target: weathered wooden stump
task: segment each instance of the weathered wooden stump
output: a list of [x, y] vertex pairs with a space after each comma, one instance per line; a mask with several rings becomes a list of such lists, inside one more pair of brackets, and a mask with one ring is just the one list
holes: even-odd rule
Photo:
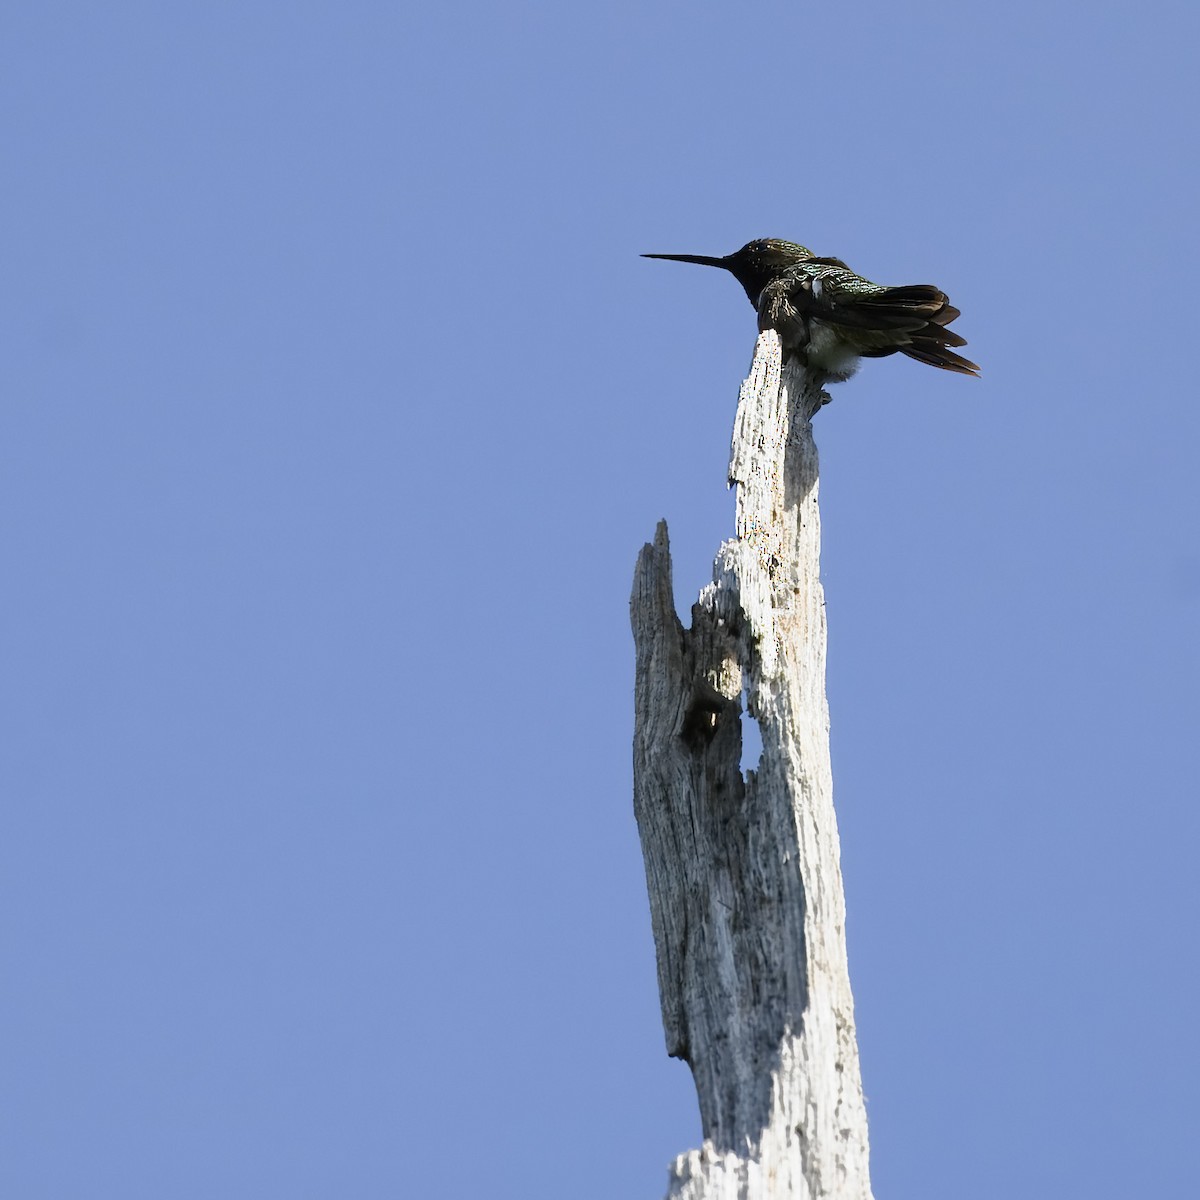
[[[674, 1200], [754, 1200], [778, 1196], [806, 1200], [870, 1200], [867, 1131], [845, 945], [845, 908], [831, 776], [825, 679], [826, 625], [819, 566], [818, 462], [810, 418], [827, 397], [797, 363], [782, 369], [779, 337], [771, 331], [760, 334], [750, 375], [741, 386], [729, 476], [737, 488], [736, 534], [715, 555], [713, 582], [702, 590], [686, 631], [675, 614], [666, 523], [639, 556], [630, 604], [636, 651], [635, 806], [646, 866], [667, 1052], [690, 1063], [698, 1095], [705, 1144], [674, 1161], [668, 1196]], [[741, 773], [742, 719], [758, 721], [763, 751], [757, 769]]]

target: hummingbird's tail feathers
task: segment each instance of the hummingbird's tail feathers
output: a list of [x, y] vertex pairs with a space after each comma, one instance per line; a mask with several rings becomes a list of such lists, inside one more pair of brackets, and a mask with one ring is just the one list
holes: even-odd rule
[[932, 322], [914, 336], [932, 340], [942, 345], [959, 347], [967, 345], [967, 339], [953, 331]]
[[976, 377], [980, 376], [980, 366], [948, 349], [943, 342], [932, 337], [918, 337], [913, 338], [910, 344], [899, 347], [900, 352], [918, 361], [943, 369]]
[[951, 347], [965, 347], [967, 339], [946, 327], [961, 314], [941, 290], [932, 285], [921, 284], [887, 288], [854, 297], [852, 303], [839, 306], [835, 318], [840, 324], [851, 325], [845, 310], [853, 309], [853, 323], [860, 332], [850, 338], [860, 343], [868, 341], [869, 331], [890, 331], [894, 336], [894, 348], [917, 360], [943, 369], [971, 375], [979, 375], [979, 366], [952, 351]]

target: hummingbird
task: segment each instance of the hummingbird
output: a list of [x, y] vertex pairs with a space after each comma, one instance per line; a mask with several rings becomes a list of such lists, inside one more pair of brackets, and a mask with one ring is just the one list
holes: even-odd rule
[[713, 266], [728, 270], [741, 284], [758, 313], [759, 330], [776, 329], [781, 339], [785, 360], [795, 355], [830, 381], [842, 381], [854, 374], [862, 357], [884, 357], [897, 352], [946, 370], [978, 377], [980, 367], [950, 349], [966, 345], [966, 339], [946, 328], [961, 313], [936, 286], [925, 284], [890, 287], [877, 284], [853, 272], [841, 259], [817, 256], [805, 246], [778, 239], [768, 238], [754, 240], [725, 257], [671, 254], [647, 254], [643, 257]]

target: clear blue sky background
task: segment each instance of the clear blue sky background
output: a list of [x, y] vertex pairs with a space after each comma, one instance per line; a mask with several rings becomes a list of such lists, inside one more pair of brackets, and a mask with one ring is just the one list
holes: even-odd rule
[[820, 415], [833, 748], [876, 1193], [883, 1199], [1182, 1196], [1195, 1190], [1200, 522], [1196, 385], [1197, 8], [1195, 4], [727, 4], [55, 3], [9, 5], [0, 25], [5, 164], [0, 341], [0, 555], [3, 559], [0, 1063], [0, 1193], [15, 1200], [496, 1196], [521, 1200], [660, 1197], [669, 1158], [699, 1141], [688, 1069], [664, 1055], [630, 776], [632, 653], [626, 605], [636, 551], [667, 516], [685, 610], [733, 521], [723, 477], [737, 388], [753, 351], [754, 315], [731, 278], [636, 257], [642, 251], [724, 253], [761, 234], [798, 239], [884, 282], [938, 282], [961, 308], [979, 383], [897, 359], [869, 363]]

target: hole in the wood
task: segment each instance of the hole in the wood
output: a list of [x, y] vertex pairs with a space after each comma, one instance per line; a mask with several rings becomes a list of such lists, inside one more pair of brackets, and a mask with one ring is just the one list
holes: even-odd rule
[[748, 704], [748, 694], [744, 692], [741, 717], [741, 749], [740, 768], [744, 776], [749, 771], [758, 770], [763, 750], [761, 731], [758, 720], [750, 714]]
[[720, 702], [706, 697], [696, 697], [686, 715], [681, 732], [682, 739], [695, 751], [703, 750], [715, 736], [721, 713]]

